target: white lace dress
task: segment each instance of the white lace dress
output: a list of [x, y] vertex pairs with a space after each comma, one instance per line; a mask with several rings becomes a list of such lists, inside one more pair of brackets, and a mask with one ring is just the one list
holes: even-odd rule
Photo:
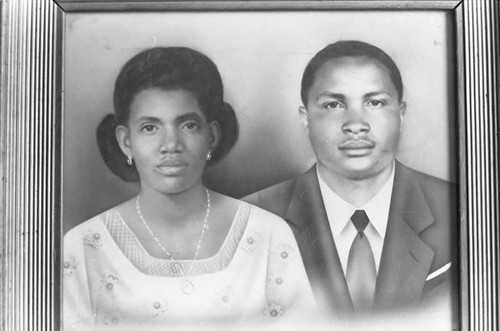
[[[314, 309], [315, 303], [295, 239], [287, 224], [280, 218], [255, 206], [241, 202], [229, 232], [219, 252], [211, 258], [194, 261], [186, 260], [173, 261], [151, 257], [143, 248], [115, 208], [111, 209], [79, 225], [65, 235], [63, 251], [63, 319], [64, 329], [96, 327], [109, 325], [118, 327], [136, 325], [177, 325], [185, 323], [197, 324], [204, 323], [248, 320], [272, 320], [281, 319]], [[182, 288], [187, 279], [193, 284], [193, 293], [185, 294]]]

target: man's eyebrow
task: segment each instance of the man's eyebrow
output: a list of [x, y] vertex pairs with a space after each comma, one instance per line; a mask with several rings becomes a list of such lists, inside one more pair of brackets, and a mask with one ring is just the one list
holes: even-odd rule
[[180, 123], [185, 121], [188, 120], [193, 120], [201, 122], [203, 122], [203, 118], [199, 113], [195, 112], [189, 112], [191, 113], [184, 114], [176, 118], [176, 122]]
[[316, 100], [318, 100], [322, 97], [328, 97], [337, 99], [341, 100], [345, 100], [345, 95], [340, 93], [336, 93], [328, 91], [324, 91], [317, 96]]
[[390, 95], [390, 93], [384, 90], [379, 90], [381, 91], [377, 91], [366, 93], [364, 96], [364, 98], [368, 98], [383, 94], [391, 96]]

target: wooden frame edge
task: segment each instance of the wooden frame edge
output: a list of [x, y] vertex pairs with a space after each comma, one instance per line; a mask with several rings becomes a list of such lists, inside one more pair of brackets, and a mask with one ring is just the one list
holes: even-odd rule
[[5, 330], [43, 329], [50, 330], [59, 328], [60, 242], [61, 181], [62, 83], [63, 22], [65, 13], [77, 11], [162, 10], [330, 10], [367, 9], [416, 10], [439, 9], [453, 11], [456, 24], [457, 73], [460, 182], [459, 186], [461, 211], [460, 240], [462, 291], [462, 328], [468, 330], [498, 330], [500, 245], [499, 180], [499, 82], [499, 2], [457, 1], [379, 1], [377, 7], [373, 1], [131, 1], [124, 2], [60, 0], [57, 4], [43, 0], [1, 1], [2, 22], [0, 100], [0, 141], [2, 186], [0, 192], [1, 311], [0, 327]]

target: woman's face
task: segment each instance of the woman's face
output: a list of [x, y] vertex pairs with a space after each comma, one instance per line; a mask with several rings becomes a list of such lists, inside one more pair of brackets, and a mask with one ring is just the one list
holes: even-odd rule
[[117, 138], [124, 153], [133, 159], [140, 177], [141, 186], [143, 190], [152, 190], [168, 194], [180, 193], [197, 185], [201, 185], [201, 177], [205, 167], [208, 152], [216, 147], [219, 137], [219, 128], [216, 122], [208, 123], [204, 115], [199, 108], [197, 100], [192, 93], [185, 90], [164, 90], [155, 88], [142, 91], [133, 98], [130, 108], [128, 127], [122, 126], [117, 127]]

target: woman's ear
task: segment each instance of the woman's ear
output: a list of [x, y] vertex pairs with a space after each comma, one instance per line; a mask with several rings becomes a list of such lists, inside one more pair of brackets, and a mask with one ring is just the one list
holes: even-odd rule
[[212, 152], [216, 149], [220, 142], [221, 138], [221, 131], [219, 123], [216, 121], [212, 121], [209, 125], [209, 148]]
[[129, 158], [133, 158], [131, 145], [130, 140], [130, 130], [127, 126], [120, 125], [116, 127], [115, 132], [116, 137], [119, 145], [123, 153]]

